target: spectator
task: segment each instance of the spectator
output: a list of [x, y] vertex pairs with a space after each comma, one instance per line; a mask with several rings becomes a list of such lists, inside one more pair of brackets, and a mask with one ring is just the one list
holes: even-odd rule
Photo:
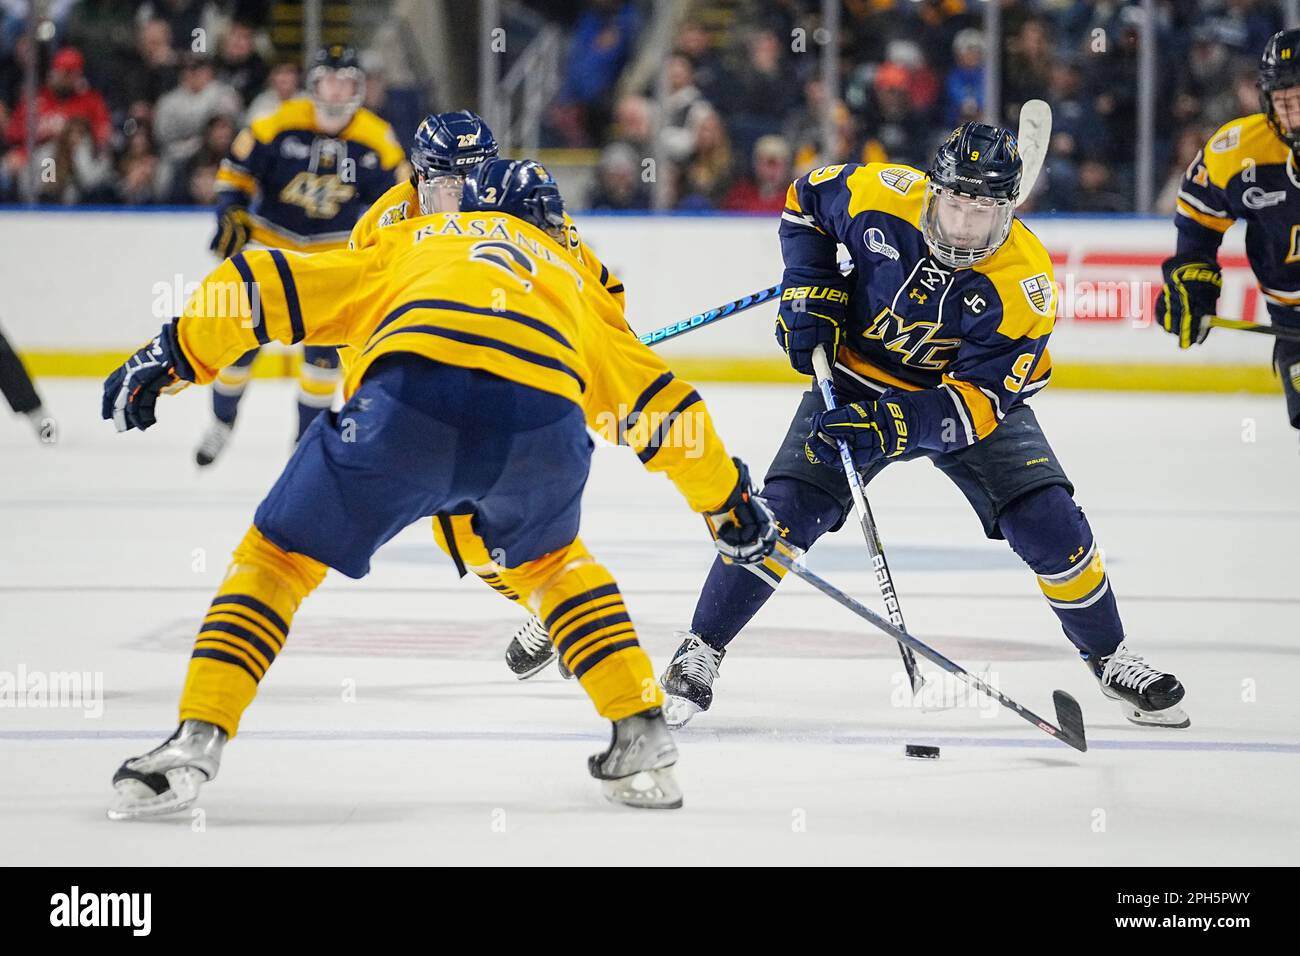
[[187, 200], [191, 205], [214, 206], [216, 202], [216, 176], [222, 157], [202, 151], [190, 165], [187, 179], [188, 187]]
[[567, 72], [558, 98], [561, 103], [575, 107], [587, 132], [591, 134], [603, 128], [607, 123], [610, 103], [618, 76], [631, 56], [640, 26], [640, 15], [636, 5], [628, 0], [588, 0], [587, 6], [575, 25], [567, 61]]
[[285, 102], [301, 95], [301, 71], [297, 62], [281, 62], [272, 67], [266, 89], [256, 96], [248, 106], [245, 122], [249, 124], [262, 117], [272, 114]]
[[1038, 18], [1031, 18], [1025, 20], [1016, 34], [1008, 39], [1008, 53], [1002, 73], [1004, 104], [1018, 110], [1018, 106], [1030, 99], [1043, 97], [1047, 92], [1050, 79], [1050, 68], [1054, 58], [1054, 51], [1050, 34], [1046, 23]]
[[747, 61], [728, 77], [719, 107], [727, 114], [731, 134], [738, 150], [749, 151], [760, 136], [780, 132], [788, 114], [797, 103], [798, 86], [791, 83], [788, 71], [783, 68], [781, 42], [772, 30], [758, 29], [750, 33], [747, 39]]
[[1085, 212], [1121, 212], [1132, 209], [1131, 199], [1125, 194], [1122, 183], [1118, 182], [1114, 170], [1097, 159], [1086, 159], [1079, 165], [1077, 196], [1075, 204], [1076, 211]]
[[172, 46], [171, 28], [166, 20], [156, 17], [138, 21], [136, 29], [135, 47], [128, 55], [119, 59], [116, 70], [118, 81], [109, 87], [110, 102], [114, 110], [127, 110], [139, 103], [146, 103], [151, 111], [153, 105], [165, 92], [176, 86], [178, 57]]
[[159, 158], [154, 148], [148, 127], [138, 124], [127, 137], [124, 149], [118, 163], [119, 180], [116, 189], [116, 200], [127, 205], [147, 205], [163, 201], [165, 195], [160, 188], [161, 166]]
[[390, 124], [398, 141], [404, 143], [412, 142], [417, 129], [427, 114], [422, 107], [423, 95], [413, 87], [390, 85], [385, 57], [378, 50], [371, 50], [362, 55], [361, 63], [366, 76], [366, 87], [363, 105]]
[[192, 53], [209, 54], [213, 52], [209, 44], [218, 21], [218, 10], [216, 5], [209, 0], [147, 0], [138, 7], [136, 16], [138, 20], [161, 18], [168, 22], [171, 32], [174, 49], [179, 53]]
[[175, 168], [192, 157], [200, 147], [205, 128], [212, 117], [218, 115], [237, 117], [242, 109], [237, 94], [228, 86], [216, 80], [212, 61], [204, 55], [190, 53], [182, 57], [180, 85], [159, 99], [155, 112], [154, 133], [164, 161]]
[[729, 211], [762, 212], [779, 215], [784, 207], [787, 191], [792, 180], [792, 149], [782, 136], [769, 135], [760, 138], [754, 146], [752, 175], [741, 180], [730, 189], [721, 206]]
[[712, 39], [707, 31], [696, 21], [687, 21], [677, 35], [675, 49], [691, 63], [693, 81], [706, 99], [710, 99], [716, 94], [725, 71], [714, 49]]
[[[12, 106], [16, 105], [23, 92], [27, 67], [32, 58], [32, 45], [26, 34], [18, 37], [12, 49], [0, 55], [0, 99]], [[38, 51], [37, 58], [38, 63], [37, 70], [38, 77], [43, 71], [42, 64], [45, 59]]]
[[[79, 51], [69, 46], [56, 53], [51, 60], [47, 84], [38, 91], [36, 102], [36, 143], [40, 145], [56, 139], [70, 120], [77, 118], [84, 119], [97, 148], [107, 146], [110, 130], [109, 112], [102, 96], [90, 87], [84, 78], [83, 59]], [[10, 120], [7, 137], [10, 144], [21, 149], [25, 141], [26, 131], [27, 101], [20, 98]]]
[[949, 72], [945, 86], [945, 121], [947, 126], [953, 128], [965, 122], [982, 119], [984, 99], [985, 67], [985, 45], [982, 32], [973, 28], [967, 28], [958, 33], [954, 39], [952, 48], [954, 61], [954, 68]]
[[614, 139], [629, 145], [641, 156], [651, 156], [654, 151], [653, 142], [655, 118], [655, 105], [644, 96], [629, 95], [620, 99], [615, 111]]
[[665, 102], [664, 123], [661, 133], [665, 154], [672, 162], [680, 162], [689, 158], [695, 147], [692, 117], [702, 111], [710, 108], [693, 81], [694, 67], [688, 58], [680, 54], [673, 54], [666, 65], [669, 92]]
[[731, 143], [724, 125], [718, 113], [710, 109], [700, 113], [695, 125], [696, 151], [682, 174], [680, 188], [682, 194], [678, 206], [687, 209], [716, 209], [730, 184], [734, 172]]
[[869, 131], [864, 152], [864, 160], [900, 162], [923, 168], [928, 165], [934, 142], [937, 138], [936, 133], [925, 121], [925, 115], [913, 109], [909, 83], [909, 75], [905, 68], [897, 64], [886, 63], [875, 72], [873, 105], [866, 118], [866, 126]]
[[265, 62], [256, 50], [254, 29], [247, 24], [234, 21], [222, 38], [220, 50], [216, 63], [217, 77], [239, 95], [242, 103], [249, 104], [266, 83], [269, 71]]
[[603, 151], [598, 165], [596, 182], [588, 197], [588, 207], [592, 210], [643, 210], [649, 208], [651, 197], [649, 185], [643, 181], [641, 161], [633, 148], [624, 143], [613, 143]]
[[101, 202], [112, 196], [112, 157], [97, 143], [88, 120], [84, 116], [76, 115], [67, 119], [56, 137], [38, 148], [35, 168], [38, 173], [35, 187], [38, 201], [64, 205]]

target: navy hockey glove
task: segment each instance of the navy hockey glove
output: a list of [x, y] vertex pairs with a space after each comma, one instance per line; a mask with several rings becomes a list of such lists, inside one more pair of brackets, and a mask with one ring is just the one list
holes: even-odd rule
[[1218, 300], [1222, 287], [1222, 276], [1217, 263], [1175, 255], [1162, 264], [1164, 287], [1155, 302], [1155, 318], [1164, 330], [1179, 337], [1179, 348], [1185, 349], [1204, 341], [1211, 329], [1204, 317], [1216, 314]]
[[796, 284], [790, 280], [787, 273], [777, 315], [775, 333], [793, 368], [802, 374], [813, 375], [812, 353], [819, 346], [825, 346], [829, 357], [834, 360], [848, 311], [848, 292], [839, 286]]
[[249, 241], [252, 224], [250, 215], [246, 209], [237, 205], [231, 205], [219, 210], [217, 230], [210, 244], [210, 249], [222, 259], [229, 258], [240, 252]]
[[111, 419], [119, 432], [137, 428], [143, 431], [156, 423], [155, 405], [160, 392], [175, 393], [194, 381], [195, 372], [185, 357], [177, 339], [176, 319], [163, 326], [158, 336], [139, 350], [105, 380], [101, 412], [104, 419]]
[[772, 512], [756, 493], [751, 483], [747, 466], [739, 458], [732, 458], [739, 471], [737, 484], [728, 498], [717, 511], [706, 513], [705, 519], [715, 539], [715, 546], [724, 559], [742, 564], [760, 563], [772, 550], [777, 536], [777, 531]]
[[902, 405], [883, 397], [879, 402], [865, 402], [853, 403], [820, 413], [814, 417], [812, 430], [805, 444], [805, 453], [811, 463], [839, 467], [841, 460], [836, 440], [843, 440], [847, 443], [855, 464], [860, 471], [879, 460], [898, 457], [909, 449], [909, 428]]

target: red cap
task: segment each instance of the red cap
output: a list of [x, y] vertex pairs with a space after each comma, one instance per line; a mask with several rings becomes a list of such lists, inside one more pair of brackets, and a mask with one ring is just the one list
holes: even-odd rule
[[76, 73], [82, 73], [84, 66], [84, 60], [82, 55], [76, 48], [66, 47], [54, 54], [50, 64], [52, 70]]
[[879, 90], [905, 90], [909, 88], [911, 82], [908, 70], [904, 67], [895, 63], [883, 63], [877, 70], [875, 76], [875, 87]]

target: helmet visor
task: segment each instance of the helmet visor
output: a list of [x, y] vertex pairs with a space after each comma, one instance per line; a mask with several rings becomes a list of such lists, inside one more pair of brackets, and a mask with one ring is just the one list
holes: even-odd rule
[[427, 178], [419, 176], [417, 182], [417, 190], [421, 215], [459, 211], [464, 187], [464, 177], [456, 174], [438, 174]]
[[1300, 85], [1269, 91], [1268, 95], [1272, 110], [1278, 124], [1284, 133], [1291, 136], [1300, 135]]
[[930, 182], [928, 186], [922, 213], [922, 230], [927, 243], [940, 261], [955, 267], [971, 265], [992, 254], [1002, 243], [1009, 232], [1014, 210], [1011, 200], [969, 196]]
[[311, 98], [319, 119], [331, 125], [342, 125], [349, 121], [361, 104], [365, 93], [363, 74], [359, 70], [351, 68], [337, 69], [318, 67], [312, 70], [308, 82]]

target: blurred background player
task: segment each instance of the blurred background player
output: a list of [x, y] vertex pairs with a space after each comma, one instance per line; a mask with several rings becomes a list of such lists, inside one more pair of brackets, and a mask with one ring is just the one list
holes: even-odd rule
[[[501, 579], [544, 619], [550, 635], [599, 712], [613, 723], [611, 745], [587, 764], [610, 799], [636, 807], [675, 808], [683, 803], [672, 769], [678, 755], [660, 710], [661, 696], [615, 581], [578, 539], [581, 500], [593, 447], [582, 406], [594, 393], [605, 408], [628, 408], [651, 392], [672, 391], [680, 413], [651, 434], [623, 425], [659, 453], [642, 456], [646, 468], [667, 474], [693, 509], [705, 514], [720, 552], [736, 562], [762, 560], [776, 535], [770, 514], [753, 492], [744, 464], [728, 456], [703, 403], [691, 385], [675, 379], [659, 357], [600, 313], [620, 313], [612, 297], [586, 282], [568, 260], [562, 197], [550, 176], [536, 163], [495, 160], [478, 166], [466, 188], [467, 211], [394, 224], [363, 250], [278, 259], [275, 251], [241, 253], [212, 272], [184, 312], [106, 380], [102, 413], [122, 431], [153, 426], [159, 393], [213, 378], [222, 364], [264, 336], [283, 342], [339, 341], [361, 351], [348, 373], [344, 413], [316, 418], [258, 510], [196, 638], [175, 734], [155, 750], [125, 762], [115, 775], [114, 820], [172, 812], [188, 807], [218, 771], [221, 753], [285, 641], [296, 609], [331, 567], [360, 579], [376, 549], [416, 519], [467, 505], [475, 512], [475, 527], [498, 560]], [[207, 285], [239, 282], [246, 273], [265, 286], [258, 316], [206, 315]], [[687, 441], [688, 414], [702, 442]]]
[[23, 363], [0, 330], [0, 390], [15, 413], [27, 417], [39, 438], [44, 441], [48, 438], [45, 429], [47, 417], [40, 398]]
[[[1155, 317], [1163, 329], [1177, 336], [1183, 350], [1204, 341], [1210, 330], [1206, 318], [1215, 314], [1223, 282], [1217, 256], [1224, 234], [1237, 219], [1246, 220], [1246, 255], [1264, 296], [1272, 323], [1300, 330], [1300, 231], [1296, 228], [1300, 182], [1300, 30], [1279, 31], [1269, 39], [1259, 64], [1259, 99], [1262, 112], [1232, 120], [1219, 129], [1188, 166], [1179, 190], [1175, 218], [1177, 233], [1176, 253], [1163, 263], [1164, 286], [1155, 303]], [[1290, 424], [1300, 430], [1300, 343], [1276, 340], [1273, 361], [1281, 375]]]
[[[842, 526], [852, 501], [835, 440], [847, 441], [864, 484], [892, 461], [926, 457], [962, 490], [991, 539], [1004, 539], [1036, 574], [1040, 589], [1106, 697], [1118, 701], [1126, 718], [1138, 724], [1186, 727], [1190, 721], [1178, 705], [1185, 691], [1175, 676], [1152, 667], [1129, 649], [1100, 549], [1067, 478], [1025, 398], [1047, 384], [1051, 365], [1046, 346], [1055, 318], [1053, 267], [1041, 242], [1013, 215], [1023, 172], [1015, 138], [1006, 129], [966, 122], [938, 149], [928, 174], [906, 165], [882, 163], [835, 165], [814, 170], [791, 185], [779, 230], [785, 267], [776, 333], [795, 370], [812, 375], [812, 352], [823, 346], [834, 359], [836, 391], [843, 405], [828, 413], [816, 387], [804, 395], [761, 491], [787, 541], [806, 550], [824, 533]], [[770, 560], [753, 571], [715, 562], [697, 603], [692, 624], [662, 679], [670, 723], [679, 726], [709, 707], [726, 647], [780, 584], [784, 569]], [[837, 242], [847, 246], [855, 269], [843, 276], [837, 261]]]
[[[409, 176], [403, 153], [389, 124], [362, 106], [366, 78], [351, 47], [332, 46], [319, 51], [307, 78], [308, 97], [289, 100], [271, 115], [255, 121], [238, 135], [217, 176], [217, 230], [210, 247], [223, 259], [235, 255], [250, 241], [280, 251], [315, 252], [342, 248], [361, 213], [396, 182]], [[228, 443], [258, 350], [254, 348], [220, 373], [213, 386], [214, 421], [203, 436], [195, 455], [201, 467], [213, 463]], [[337, 350], [329, 344], [306, 346], [299, 374], [298, 438], [320, 412], [331, 407], [340, 377]]]

